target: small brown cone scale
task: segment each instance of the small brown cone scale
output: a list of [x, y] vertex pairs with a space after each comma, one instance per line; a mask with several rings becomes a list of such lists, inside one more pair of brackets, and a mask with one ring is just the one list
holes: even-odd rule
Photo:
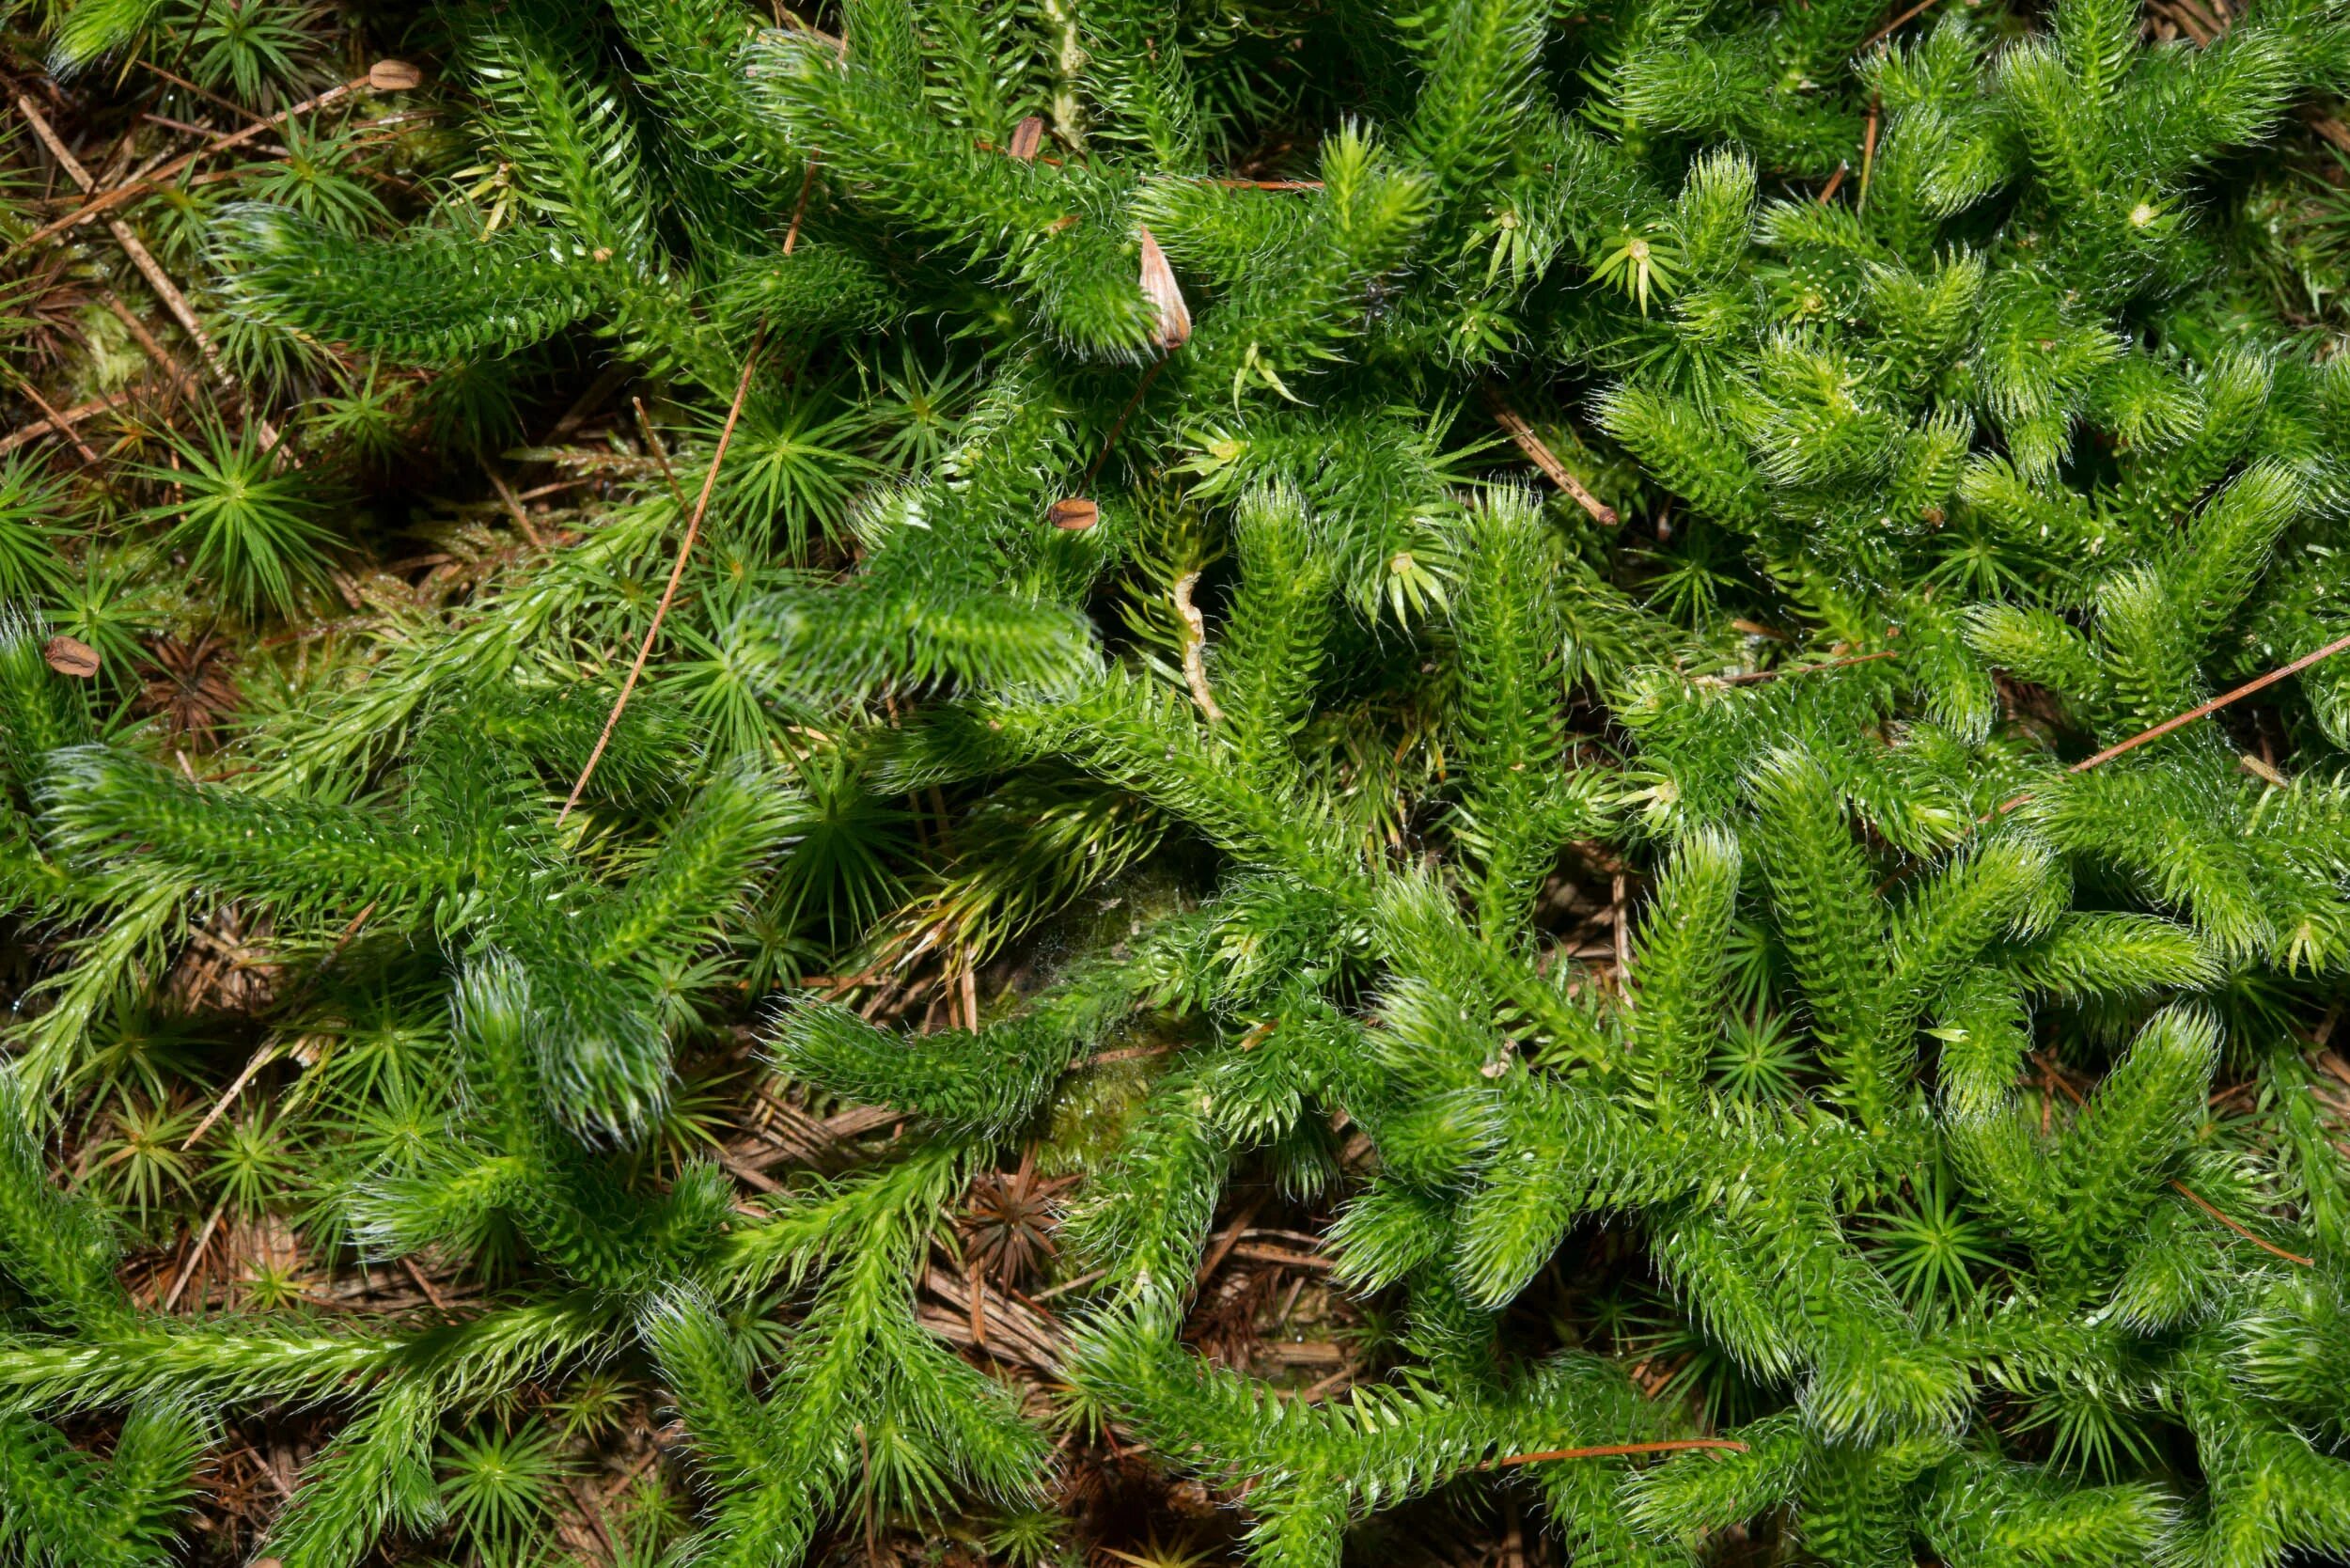
[[1081, 497], [1072, 497], [1055, 501], [1048, 509], [1047, 519], [1056, 528], [1073, 532], [1083, 531], [1093, 527], [1098, 520], [1098, 507], [1092, 500]]
[[1142, 290], [1157, 312], [1157, 321], [1152, 333], [1151, 341], [1163, 351], [1170, 351], [1186, 342], [1194, 330], [1187, 305], [1165, 254], [1148, 227], [1138, 229], [1141, 257], [1140, 280]]
[[50, 638], [44, 646], [43, 657], [52, 669], [74, 679], [90, 679], [98, 673], [101, 665], [97, 653], [87, 645], [72, 637], [61, 635]]

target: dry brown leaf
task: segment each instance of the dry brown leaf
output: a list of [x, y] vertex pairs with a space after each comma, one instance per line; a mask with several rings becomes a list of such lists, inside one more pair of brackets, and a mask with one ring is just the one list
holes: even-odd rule
[[1165, 254], [1148, 227], [1138, 228], [1141, 256], [1140, 280], [1142, 290], [1157, 311], [1157, 322], [1151, 339], [1161, 350], [1172, 350], [1184, 344], [1192, 334], [1192, 318], [1182, 291]]
[[49, 639], [43, 648], [43, 656], [50, 667], [61, 674], [76, 679], [90, 679], [100, 670], [100, 660], [96, 651], [87, 645], [70, 636], [60, 635]]

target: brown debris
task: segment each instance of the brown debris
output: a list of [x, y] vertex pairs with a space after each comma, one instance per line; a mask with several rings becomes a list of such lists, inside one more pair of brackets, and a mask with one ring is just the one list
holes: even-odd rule
[[187, 643], [166, 635], [151, 639], [147, 646], [155, 673], [145, 681], [138, 704], [143, 712], [161, 716], [174, 741], [199, 738], [209, 743], [224, 718], [241, 706], [240, 696], [228, 673], [235, 655], [214, 630], [207, 630]]
[[1034, 1171], [1034, 1151], [1025, 1152], [1019, 1167], [1013, 1173], [983, 1172], [973, 1181], [965, 1213], [958, 1224], [966, 1258], [990, 1279], [1009, 1286], [1033, 1276], [1058, 1251], [1054, 1239], [1059, 1217], [1058, 1195], [1074, 1178], [1040, 1178]]
[[959, 1346], [985, 1350], [989, 1355], [1049, 1376], [1058, 1374], [1068, 1345], [1066, 1336], [1051, 1318], [1025, 1302], [996, 1290], [982, 1279], [978, 1286], [979, 1315], [985, 1325], [984, 1341], [974, 1330], [974, 1292], [971, 1280], [951, 1269], [933, 1263], [926, 1272], [923, 1284], [928, 1296], [916, 1313], [922, 1326]]
[[86, 680], [94, 677], [100, 669], [100, 657], [89, 646], [70, 636], [60, 635], [49, 638], [43, 649], [43, 659], [53, 670], [74, 679]]
[[1564, 464], [1526, 421], [1498, 393], [1488, 389], [1488, 401], [1496, 420], [1506, 434], [1555, 486], [1570, 495], [1596, 522], [1605, 526], [1616, 526], [1621, 519], [1615, 510], [1598, 500]]
[[1142, 291], [1153, 306], [1158, 319], [1150, 341], [1165, 352], [1183, 346], [1192, 335], [1193, 325], [1187, 304], [1166, 256], [1147, 225], [1137, 229], [1141, 254], [1140, 281]]

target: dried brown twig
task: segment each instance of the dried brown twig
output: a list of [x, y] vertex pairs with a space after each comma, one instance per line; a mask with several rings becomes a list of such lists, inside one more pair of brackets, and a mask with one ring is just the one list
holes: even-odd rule
[[165, 163], [139, 180], [92, 196], [80, 207], [39, 229], [10, 248], [7, 255], [18, 254], [142, 196], [162, 188], [174, 175], [205, 157], [243, 145], [288, 121], [328, 105], [362, 88], [389, 92], [415, 86], [420, 79], [413, 68], [400, 61], [380, 61], [368, 73], [337, 86], [235, 132], [218, 135], [202, 146]]

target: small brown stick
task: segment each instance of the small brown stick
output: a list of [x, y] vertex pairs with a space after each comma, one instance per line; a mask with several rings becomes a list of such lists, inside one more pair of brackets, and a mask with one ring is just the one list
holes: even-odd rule
[[634, 396], [631, 400], [640, 431], [649, 449], [655, 458], [675, 502], [680, 515], [685, 515], [689, 507], [664, 444], [655, 431], [642, 399]]
[[1334, 1261], [1326, 1258], [1292, 1252], [1284, 1249], [1244, 1243], [1232, 1248], [1230, 1256], [1251, 1261], [1269, 1262], [1297, 1269], [1327, 1271], [1337, 1266]]
[[1037, 1294], [1033, 1300], [1039, 1303], [1095, 1282], [1109, 1273], [1106, 1268], [1093, 1270], [1070, 1280], [1058, 1284]]
[[1351, 1364], [1341, 1367], [1336, 1372], [1293, 1395], [1285, 1389], [1276, 1391], [1284, 1399], [1293, 1398], [1299, 1403], [1314, 1403], [1325, 1395], [1336, 1391], [1352, 1381], [1358, 1369]]
[[710, 501], [721, 465], [745, 401], [764, 336], [763, 328], [745, 361], [731, 404], [664, 592], [634, 662], [594, 746], [556, 821], [559, 827], [575, 807], [613, 733], [643, 669], [678, 588]]
[[255, 1075], [280, 1054], [281, 1046], [274, 1042], [258, 1048], [239, 1074], [223, 1092], [181, 1146], [182, 1152], [191, 1149], [228, 1109]]
[[103, 297], [107, 307], [125, 325], [143, 351], [169, 377], [184, 398], [193, 402], [200, 400], [200, 388], [179, 362], [154, 336], [142, 320], [123, 302], [118, 294], [109, 289]]
[[0, 457], [43, 435], [51, 433], [70, 433], [74, 426], [90, 417], [126, 404], [152, 388], [148, 384], [125, 389], [66, 410], [61, 414], [34, 422], [0, 437]]
[[616, 1497], [661, 1457], [662, 1451], [656, 1437], [650, 1445], [646, 1453], [637, 1459], [613, 1482], [604, 1488], [603, 1495], [607, 1499]]
[[312, 112], [370, 85], [371, 76], [361, 76], [331, 88], [234, 133], [219, 135], [198, 148], [160, 166], [145, 178], [96, 196], [71, 212], [43, 227], [10, 248], [9, 254], [15, 254], [164, 185], [172, 176], [202, 158], [239, 147], [294, 118]]
[[1872, 169], [1874, 152], [1880, 133], [1880, 108], [1878, 101], [1872, 97], [1865, 127], [1863, 155], [1856, 203], [1856, 213], [1865, 213]]
[[798, 241], [816, 166], [816, 160], [812, 155], [807, 162], [801, 185], [782, 249], [782, 254], [787, 257], [794, 253]]
[[1603, 1445], [1533, 1452], [1507, 1456], [1490, 1462], [1480, 1468], [1499, 1468], [1535, 1463], [1586, 1458], [1622, 1456], [1694, 1450], [1714, 1450], [1740, 1452], [1748, 1451], [1748, 1445], [1739, 1440], [1716, 1438], [1679, 1440]]
[[[191, 123], [150, 112], [142, 112], [138, 118], [143, 121], [182, 133], [209, 139], [218, 133], [211, 126]], [[98, 200], [110, 200], [117, 191], [128, 189], [127, 186], [118, 187]], [[133, 176], [130, 184], [134, 185], [144, 180], [148, 176]], [[69, 214], [67, 221], [70, 222], [73, 214]]]
[[519, 499], [502, 477], [485, 463], [484, 468], [504, 508], [513, 519], [533, 549], [544, 551], [545, 541], [533, 525]]
[[759, 1192], [771, 1195], [782, 1190], [781, 1185], [757, 1168], [740, 1159], [723, 1148], [714, 1150], [715, 1157], [724, 1168]]
[[2222, 1225], [2275, 1256], [2306, 1268], [2314, 1266], [2313, 1260], [2286, 1250], [2270, 1243], [2221, 1211], [2174, 1178], [2170, 1184]]
[[1616, 986], [1618, 995], [1628, 998], [1631, 964], [1628, 912], [1626, 902], [1626, 879], [1623, 873], [1618, 872], [1613, 875], [1611, 891], [1612, 929], [1616, 971]]
[[224, 1200], [216, 1204], [195, 1242], [186, 1260], [159, 1309], [168, 1313], [176, 1305], [206, 1250], [225, 1210], [226, 1203]]
[[1534, 431], [1528, 423], [1496, 392], [1488, 389], [1488, 401], [1498, 424], [1509, 437], [1553, 484], [1573, 497], [1594, 521], [1605, 526], [1616, 526], [1620, 519], [1617, 511], [1597, 500]]
[[1170, 1054], [1177, 1048], [1172, 1044], [1119, 1047], [1102, 1051], [1084, 1058], [1073, 1065], [1081, 1069], [1092, 1068], [1132, 1060], [1148, 1059]]
[[[2092, 769], [2297, 673], [2350, 647], [2350, 635], [2344, 635], [2313, 651], [2104, 750], [2070, 767], [2066, 772], [2077, 775]], [[2032, 798], [2027, 790], [2001, 803], [1980, 823], [2006, 814]]]
[[1817, 199], [1819, 204], [1825, 206], [1831, 200], [1840, 189], [1849, 170], [1849, 162], [1840, 161], [1839, 166], [1819, 194]]
[[74, 429], [73, 422], [48, 401], [30, 379], [12, 366], [8, 366], [8, 372], [25, 395], [42, 413], [49, 428], [63, 432], [77, 449], [86, 464], [97, 464], [101, 457]]
[[1825, 661], [1815, 664], [1783, 667], [1728, 676], [1705, 676], [1698, 678], [1698, 683], [1724, 686], [1749, 684], [1780, 678], [1842, 667], [1897, 657], [1900, 650], [1885, 650], [1870, 653]]
[[2169, 0], [2167, 8], [2172, 17], [2184, 24], [2191, 20], [2201, 25], [2188, 29], [2196, 34], [2199, 46], [2206, 46], [2227, 31], [2230, 24], [2223, 13], [2217, 14], [2192, 0]]
[[831, 1000], [850, 990], [877, 983], [883, 978], [881, 972], [870, 970], [862, 973], [838, 976], [805, 976], [800, 982], [805, 987], [825, 989], [829, 994], [825, 999]]
[[1203, 617], [1193, 602], [1192, 591], [1199, 577], [1199, 572], [1194, 571], [1180, 576], [1172, 588], [1174, 603], [1185, 624], [1186, 633], [1183, 657], [1183, 673], [1193, 698], [1205, 717], [1212, 723], [1220, 722], [1224, 715], [1214, 699], [1204, 667], [1205, 629]]
[[1210, 1249], [1195, 1275], [1195, 1284], [1204, 1284], [1230, 1253], [1252, 1225], [1262, 1205], [1263, 1199], [1256, 1198], [1251, 1200]]
[[447, 1310], [447, 1303], [434, 1285], [412, 1259], [403, 1256], [400, 1261], [403, 1269], [435, 1309], [444, 1311]]
[[1102, 446], [1089, 466], [1081, 484], [1082, 489], [1089, 491], [1126, 423], [1167, 362], [1167, 354], [1154, 359], [1138, 380], [1136, 387], [1117, 416]]
[[283, 1499], [291, 1499], [294, 1491], [286, 1475], [281, 1474], [276, 1461], [263, 1455], [260, 1450], [248, 1444], [239, 1451], [250, 1456], [257, 1472], [270, 1482]]
[[[142, 58], [134, 61], [142, 68], [174, 85], [203, 99], [217, 108], [241, 118], [249, 112], [236, 102], [208, 89], [169, 69]], [[204, 0], [199, 8], [197, 26], [201, 26], [201, 19], [212, 0]], [[174, 60], [175, 66], [184, 63], [185, 46], [183, 42], [181, 58]]]
[[1880, 26], [1860, 44], [1855, 54], [1863, 54], [1902, 26], [1913, 20], [1936, 4], [1938, 0], [1918, 0], [1917, 4]]

